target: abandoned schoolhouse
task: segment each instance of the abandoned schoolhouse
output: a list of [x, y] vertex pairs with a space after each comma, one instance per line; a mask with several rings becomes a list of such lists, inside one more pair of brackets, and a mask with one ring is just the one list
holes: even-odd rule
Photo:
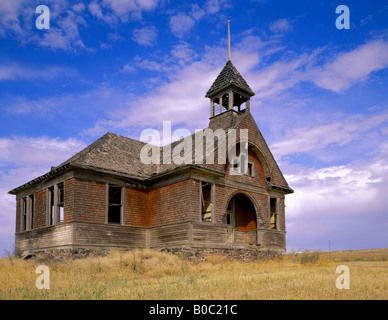
[[[58, 166], [52, 167], [49, 172], [10, 191], [16, 198], [15, 252], [66, 249], [198, 248], [257, 248], [282, 252], [286, 250], [285, 195], [293, 192], [281, 172], [251, 113], [251, 99], [255, 94], [232, 63], [230, 56], [230, 41], [228, 41], [228, 61], [205, 95], [210, 101], [210, 115], [208, 129], [229, 132], [234, 128], [237, 135], [236, 144], [237, 156], [223, 163], [217, 161], [220, 145], [230, 143], [230, 137], [227, 133], [222, 139], [216, 139], [214, 151], [205, 148], [204, 157], [210, 152], [214, 153], [214, 163], [173, 163], [144, 163], [140, 155], [146, 143], [109, 132], [93, 143]], [[242, 152], [239, 137], [241, 130], [247, 133], [246, 152]], [[169, 145], [157, 147], [161, 154], [180, 143], [176, 141]]]

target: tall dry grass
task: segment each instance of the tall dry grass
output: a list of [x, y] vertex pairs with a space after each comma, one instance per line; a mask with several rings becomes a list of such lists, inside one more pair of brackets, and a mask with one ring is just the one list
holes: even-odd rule
[[[22, 260], [14, 257], [0, 258], [0, 299], [154, 299], [229, 299], [233, 300], [252, 299], [388, 299], [388, 252], [372, 253], [330, 253], [313, 253], [289, 254], [278, 260], [249, 262], [230, 261], [222, 256], [209, 256], [205, 262], [193, 263], [171, 254], [149, 250], [135, 250], [131, 252], [113, 252], [106, 256], [90, 257], [83, 259], [66, 259], [60, 262], [54, 259], [42, 262], [36, 259]], [[38, 276], [35, 272], [36, 267], [41, 264], [48, 265], [50, 272], [50, 289], [36, 289], [35, 282]], [[339, 264], [346, 264], [350, 270], [350, 289], [336, 289], [335, 282], [337, 277], [336, 268]]]

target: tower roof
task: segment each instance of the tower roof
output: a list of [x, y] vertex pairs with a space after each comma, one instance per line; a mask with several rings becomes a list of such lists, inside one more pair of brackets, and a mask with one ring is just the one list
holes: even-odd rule
[[230, 60], [228, 60], [225, 66], [220, 73], [206, 94], [206, 97], [209, 97], [218, 92], [230, 86], [234, 86], [241, 90], [242, 90], [251, 96], [256, 95], [251, 89], [245, 80], [234, 66]]

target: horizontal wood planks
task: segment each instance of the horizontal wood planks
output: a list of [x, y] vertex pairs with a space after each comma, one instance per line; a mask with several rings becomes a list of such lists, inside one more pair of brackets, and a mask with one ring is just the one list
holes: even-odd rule
[[145, 228], [124, 226], [120, 225], [108, 224], [77, 223], [76, 223], [75, 226], [75, 236], [74, 243], [75, 245], [86, 246], [90, 245], [95, 246], [115, 247], [136, 248], [145, 247], [146, 241], [146, 234], [147, 230]]
[[72, 227], [71, 223], [61, 224], [61, 225], [44, 228], [18, 233], [15, 236], [15, 245], [16, 249], [23, 251], [24, 250], [33, 250], [52, 247], [71, 245], [72, 241]]

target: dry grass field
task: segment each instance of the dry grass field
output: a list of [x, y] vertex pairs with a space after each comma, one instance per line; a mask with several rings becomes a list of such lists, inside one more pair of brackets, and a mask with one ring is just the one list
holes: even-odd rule
[[[286, 254], [279, 260], [249, 262], [231, 261], [221, 256], [209, 256], [206, 261], [197, 263], [187, 261], [172, 254], [147, 250], [137, 250], [130, 252], [112, 252], [108, 256], [90, 257], [83, 259], [66, 259], [60, 262], [54, 259], [42, 262], [36, 259], [23, 260], [14, 257], [0, 258], [0, 300], [29, 299], [72, 300], [95, 299], [126, 299], [211, 300], [226, 299], [230, 300], [293, 299], [305, 300], [314, 299], [359, 299], [363, 300], [374, 299], [388, 299], [388, 249], [337, 251], [338, 252], [310, 252]], [[50, 289], [36, 289], [36, 267], [43, 264], [48, 265], [50, 272]], [[350, 289], [336, 289], [336, 280], [339, 275], [336, 271], [337, 265], [345, 265], [349, 267], [350, 275]]]

